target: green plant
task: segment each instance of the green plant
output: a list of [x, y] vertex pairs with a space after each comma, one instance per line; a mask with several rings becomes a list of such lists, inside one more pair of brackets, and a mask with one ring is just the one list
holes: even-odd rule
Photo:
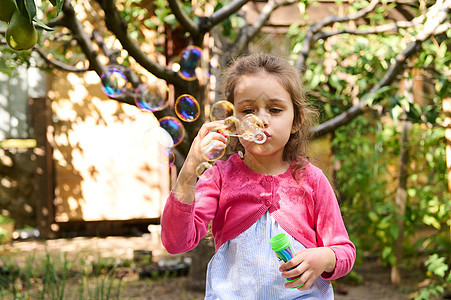
[[66, 299], [69, 295], [73, 295], [80, 299], [119, 299], [121, 290], [122, 279], [116, 279], [114, 275], [117, 267], [120, 263], [119, 259], [113, 266], [109, 268], [107, 273], [95, 274], [92, 269], [92, 263], [82, 258], [75, 260], [69, 260], [64, 252], [60, 252], [59, 255], [48, 253], [43, 257], [38, 257], [35, 255], [28, 256], [24, 265], [20, 267], [13, 259], [3, 258], [0, 261], [0, 299], [13, 297], [15, 299]]
[[[336, 131], [332, 144], [336, 162], [340, 167], [335, 174], [335, 183], [340, 195], [341, 205], [351, 239], [355, 243], [360, 254], [367, 253], [378, 254], [384, 263], [391, 264], [395, 263], [394, 242], [399, 234], [396, 220], [401, 217], [396, 214], [395, 196], [397, 177], [398, 156], [400, 147], [399, 134], [393, 124], [376, 122], [362, 116], [358, 118], [347, 127]], [[405, 224], [404, 239], [404, 256], [413, 259], [418, 256], [417, 249], [432, 251], [440, 248], [449, 249], [447, 223], [450, 217], [451, 197], [447, 191], [444, 130], [440, 127], [430, 128], [420, 124], [413, 124], [410, 133], [410, 158], [408, 184], [408, 200], [404, 220]], [[420, 234], [426, 230], [435, 234]]]
[[420, 290], [415, 296], [414, 300], [426, 300], [431, 299], [432, 296], [439, 297], [444, 293], [446, 288], [451, 288], [451, 272], [449, 272], [449, 266], [446, 262], [445, 257], [440, 257], [436, 254], [432, 254], [425, 263], [427, 269], [427, 273], [429, 284], [425, 287]]
[[9, 217], [5, 215], [0, 214], [0, 224], [9, 224], [14, 223], [14, 220]]
[[14, 220], [4, 215], [0, 215], [0, 244], [5, 241], [7, 241], [11, 239], [11, 232], [10, 232], [13, 228], [14, 224]]

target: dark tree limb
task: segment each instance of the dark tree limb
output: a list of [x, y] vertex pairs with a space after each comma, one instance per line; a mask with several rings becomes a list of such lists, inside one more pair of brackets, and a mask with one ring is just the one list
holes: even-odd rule
[[92, 47], [91, 41], [88, 35], [84, 30], [83, 26], [80, 21], [76, 18], [75, 11], [70, 1], [70, 0], [64, 1], [62, 10], [64, 14], [65, 23], [72, 32], [74, 37], [90, 64], [90, 69], [94, 70], [100, 77], [108, 69], [102, 64], [98, 58], [98, 54], [96, 50]]
[[33, 48], [49, 66], [51, 66], [59, 70], [78, 73], [89, 71], [89, 68], [78, 68], [74, 66], [65, 64], [57, 60], [52, 59], [48, 57], [47, 53], [39, 46], [36, 44]]
[[283, 1], [269, 0], [258, 17], [254, 24], [246, 27], [245, 30], [235, 44], [230, 48], [235, 49], [233, 52], [232, 57], [238, 56], [242, 54], [249, 43], [258, 33], [261, 29], [266, 23], [269, 19], [272, 13], [278, 8], [284, 6], [293, 4], [299, 2], [296, 0], [289, 0]]
[[140, 48], [139, 44], [130, 37], [127, 30], [127, 25], [120, 15], [114, 3], [114, 1], [98, 0], [98, 2], [104, 11], [106, 16], [105, 20], [107, 27], [118, 39], [125, 50], [143, 67], [155, 76], [174, 84], [175, 86], [182, 87], [186, 87], [186, 82], [178, 76], [176, 72], [173, 71], [169, 68], [151, 60]]
[[198, 36], [200, 33], [199, 27], [195, 23], [183, 10], [181, 6], [177, 0], [168, 0], [168, 3], [177, 20], [185, 29], [189, 33], [194, 36]]
[[92, 33], [92, 38], [108, 58], [110, 63], [114, 64], [118, 64], [117, 59], [117, 54], [121, 51], [117, 50], [113, 50], [108, 48], [105, 43], [102, 34], [96, 29], [94, 29]]
[[304, 41], [301, 53], [295, 66], [302, 72], [304, 72], [305, 66], [305, 62], [312, 47], [315, 41], [315, 34], [325, 27], [334, 23], [341, 23], [359, 19], [365, 16], [375, 9], [376, 5], [381, 1], [378, 0], [372, 0], [370, 4], [366, 7], [358, 11], [356, 14], [342, 17], [334, 16], [330, 16], [317, 23], [310, 25]]
[[210, 27], [209, 30], [223, 21], [241, 9], [241, 7], [245, 5], [250, 0], [234, 0], [220, 9], [213, 13], [209, 18], [209, 23]]
[[395, 57], [395, 62], [389, 68], [382, 79], [366, 94], [365, 94], [357, 105], [353, 106], [341, 114], [321, 124], [311, 130], [311, 134], [316, 137], [319, 137], [333, 131], [339, 127], [348, 124], [356, 117], [371, 109], [368, 105], [368, 100], [380, 89], [393, 83], [396, 78], [406, 67], [405, 65], [407, 61], [412, 55], [420, 50], [422, 43], [434, 35], [437, 30], [442, 28], [442, 24], [448, 19], [449, 10], [451, 9], [451, 0], [447, 0], [444, 4], [440, 6], [436, 4], [430, 8], [429, 12], [435, 12], [429, 15], [421, 31], [417, 34], [412, 42], [408, 43], [404, 50]]
[[401, 21], [372, 27], [364, 30], [347, 28], [345, 29], [326, 32], [319, 32], [315, 34], [313, 39], [316, 41], [322, 39], [326, 39], [332, 36], [347, 33], [355, 35], [362, 35], [375, 34], [391, 32], [397, 32], [403, 28], [410, 28], [419, 25], [421, 21], [415, 19], [411, 21]]

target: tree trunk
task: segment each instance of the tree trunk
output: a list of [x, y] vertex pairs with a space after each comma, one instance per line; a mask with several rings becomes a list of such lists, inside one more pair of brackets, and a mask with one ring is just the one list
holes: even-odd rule
[[206, 272], [208, 263], [214, 253], [214, 245], [212, 235], [208, 235], [200, 241], [198, 246], [191, 252], [191, 256], [192, 260], [188, 275], [187, 285], [187, 289], [192, 291], [196, 291], [205, 292], [206, 278]]
[[[445, 137], [447, 142], [446, 151], [446, 158], [448, 173], [448, 189], [450, 193], [451, 191], [451, 97], [446, 97], [448, 98], [443, 99], [442, 103], [443, 107], [443, 110], [445, 114], [445, 127], [446, 125], [445, 133]], [[450, 227], [450, 240], [451, 238], [451, 225]]]
[[[408, 174], [409, 152], [409, 139], [408, 135], [411, 124], [407, 119], [406, 109], [403, 106], [403, 112], [401, 116], [401, 136], [399, 160], [398, 179], [399, 179], [397, 188], [395, 201], [397, 208], [396, 219], [398, 230], [398, 234], [396, 238], [394, 247], [395, 257], [395, 262], [392, 266], [391, 271], [391, 284], [398, 287], [401, 282], [401, 276], [399, 268], [402, 260], [403, 252], [405, 214], [407, 199], [407, 180]], [[403, 92], [411, 103], [414, 101], [413, 92], [413, 79], [405, 79], [404, 81]]]
[[402, 260], [402, 255], [404, 236], [404, 222], [407, 199], [407, 181], [408, 173], [409, 151], [409, 145], [408, 132], [410, 128], [410, 122], [406, 120], [406, 114], [404, 109], [401, 126], [402, 128], [401, 135], [401, 140], [399, 162], [399, 167], [398, 176], [399, 180], [396, 192], [397, 217], [398, 235], [395, 242], [395, 263], [392, 267], [391, 272], [391, 283], [397, 287], [401, 281], [401, 274], [400, 276], [399, 266]]

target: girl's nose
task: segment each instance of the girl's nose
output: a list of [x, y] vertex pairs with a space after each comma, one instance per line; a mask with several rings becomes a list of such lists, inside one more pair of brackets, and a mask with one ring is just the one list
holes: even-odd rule
[[263, 113], [259, 115], [259, 117], [261, 120], [263, 124], [264, 128], [268, 128], [269, 124], [269, 116], [267, 114]]

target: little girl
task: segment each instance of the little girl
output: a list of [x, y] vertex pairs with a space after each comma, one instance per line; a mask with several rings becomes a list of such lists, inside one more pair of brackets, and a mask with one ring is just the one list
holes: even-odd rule
[[[255, 114], [263, 121], [266, 143], [259, 144], [239, 138], [236, 148], [237, 152], [224, 161], [216, 161], [212, 169], [212, 178], [197, 181], [196, 168], [203, 160], [202, 149], [215, 139], [226, 143], [227, 139], [216, 130], [224, 125], [220, 121], [205, 123], [194, 140], [174, 187], [169, 196], [161, 219], [163, 246], [172, 254], [185, 252], [193, 249], [207, 232], [211, 220], [216, 252], [207, 268], [206, 299], [334, 299], [331, 281], [345, 275], [352, 269], [355, 259], [355, 248], [347, 234], [333, 189], [320, 169], [309, 163], [306, 152], [308, 133], [314, 114], [306, 102], [299, 72], [285, 60], [272, 56], [263, 54], [238, 58], [225, 74], [224, 93], [228, 101], [234, 104], [239, 119], [248, 114]], [[271, 248], [270, 238], [281, 233], [286, 233], [296, 254], [292, 259], [281, 265]], [[299, 277], [290, 283], [284, 279]]]

